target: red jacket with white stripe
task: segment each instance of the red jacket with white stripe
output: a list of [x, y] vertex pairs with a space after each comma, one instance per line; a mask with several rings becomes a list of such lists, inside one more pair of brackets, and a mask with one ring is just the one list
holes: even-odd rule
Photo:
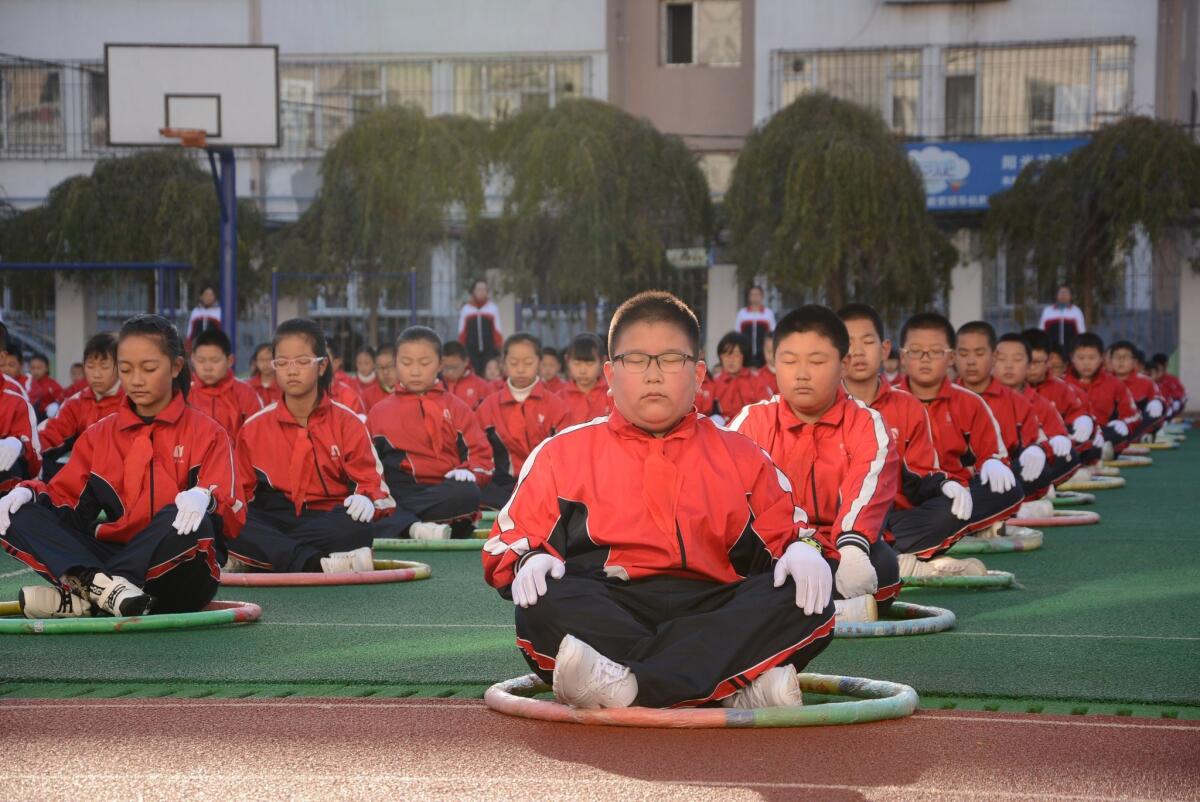
[[37, 412], [44, 413], [47, 406], [53, 403], [61, 404], [66, 398], [62, 386], [49, 375], [36, 379], [29, 375], [25, 380], [27, 396]]
[[8, 471], [0, 472], [0, 492], [6, 492], [22, 481], [39, 476], [42, 463], [41, 448], [35, 411], [23, 392], [11, 384], [6, 384], [0, 395], [0, 439], [14, 437], [21, 441], [23, 448], [22, 452]]
[[284, 403], [273, 403], [246, 421], [237, 439], [237, 470], [245, 501], [265, 510], [294, 512], [298, 516], [303, 509], [326, 511], [341, 507], [346, 497], [353, 494], [364, 495], [375, 503], [377, 519], [392, 512], [395, 505], [383, 477], [383, 467], [376, 453], [365, 425], [355, 412], [323, 395], [304, 427], [300, 425]]
[[870, 407], [881, 415], [887, 427], [898, 456], [898, 486], [895, 502], [898, 509], [908, 509], [921, 504], [930, 498], [939, 495], [943, 484], [951, 479], [941, 468], [934, 447], [928, 415], [923, 404], [909, 393], [893, 386], [881, 375], [878, 381], [878, 390]]
[[496, 474], [517, 477], [530, 453], [538, 444], [565, 428], [568, 411], [566, 404], [539, 380], [533, 385], [527, 398], [522, 402], [518, 402], [508, 387], [488, 397], [475, 413], [487, 436], [493, 452]]
[[444, 378], [440, 380], [448, 391], [466, 403], [470, 409], [474, 410], [478, 408], [483, 401], [495, 391], [490, 383], [473, 372], [468, 368], [461, 378], [456, 381], [451, 381]]
[[1054, 456], [1048, 445], [1047, 439], [1042, 435], [1040, 423], [1031, 403], [1025, 397], [1002, 384], [998, 379], [992, 377], [988, 385], [980, 395], [988, 405], [1000, 428], [1003, 445], [1010, 458], [1015, 460], [1025, 448], [1040, 442], [1049, 460], [1053, 462]]
[[[521, 559], [533, 552], [547, 552], [565, 561], [570, 572], [600, 571], [612, 578], [625, 580], [666, 575], [724, 583], [771, 570], [772, 564], [806, 527], [807, 516], [793, 501], [786, 479], [762, 449], [743, 435], [723, 429], [705, 417], [691, 412], [661, 439], [634, 426], [615, 410], [610, 415], [568, 429], [538, 446], [529, 458], [511, 501], [498, 515], [482, 554], [486, 582], [504, 592], [512, 582]], [[838, 551], [828, 539], [819, 534], [808, 542], [834, 560]]]
[[355, 385], [342, 374], [335, 374], [331, 387], [331, 398], [349, 409], [357, 415], [365, 416], [368, 411], [365, 401]]
[[232, 439], [236, 437], [241, 427], [248, 418], [262, 409], [262, 403], [257, 394], [250, 385], [236, 378], [231, 371], [214, 385], [207, 385], [194, 375], [187, 402], [215, 420], [224, 427]]
[[1041, 383], [1034, 385], [1026, 385], [1036, 391], [1038, 395], [1048, 400], [1055, 408], [1067, 426], [1074, 426], [1075, 421], [1084, 416], [1091, 417], [1083, 396], [1078, 390], [1061, 379], [1048, 375]]
[[1098, 425], [1103, 426], [1116, 420], [1122, 420], [1131, 429], [1140, 423], [1141, 417], [1131, 394], [1125, 384], [1102, 366], [1090, 380], [1081, 379], [1073, 370], [1068, 371], [1066, 381], [1080, 390], [1085, 399], [1089, 410]]
[[745, 406], [770, 398], [769, 390], [756, 370], [749, 368], [744, 368], [736, 374], [723, 372], [714, 378], [716, 410], [728, 420], [737, 417]]
[[[165, 410], [148, 423], [138, 416], [128, 399], [117, 411], [85, 430], [76, 442], [69, 461], [48, 484], [37, 480], [21, 484], [32, 489], [40, 502], [67, 512], [76, 530], [95, 533], [97, 540], [124, 544], [142, 531], [163, 507], [173, 504], [177, 493], [196, 486], [211, 492], [209, 509], [225, 538], [238, 536], [245, 521], [244, 502], [235, 478], [233, 446], [227, 433], [216, 421], [185, 403], [183, 395], [177, 392]], [[106, 515], [106, 523], [95, 524], [101, 511]]]
[[79, 435], [90, 426], [119, 409], [126, 397], [119, 382], [105, 395], [97, 397], [92, 389], [88, 387], [67, 399], [62, 405], [56, 417], [47, 419], [38, 426], [39, 438], [44, 461], [49, 462], [69, 453]]
[[282, 390], [277, 381], [268, 386], [264, 385], [260, 375], [254, 374], [245, 382], [255, 391], [259, 398], [263, 407], [276, 401], [281, 401], [283, 397]]
[[602, 380], [585, 393], [573, 382], [569, 382], [565, 388], [559, 393], [559, 397], [566, 403], [568, 410], [566, 425], [576, 425], [609, 414], [611, 408], [611, 399], [607, 383]]
[[1165, 404], [1165, 399], [1158, 386], [1149, 376], [1134, 371], [1121, 380], [1129, 390], [1135, 404], [1139, 409], [1143, 409], [1150, 400], [1156, 399]]
[[[1005, 451], [999, 425], [987, 404], [980, 396], [944, 378], [935, 398], [924, 402], [929, 419], [933, 441], [941, 468], [949, 476], [961, 482], [968, 482], [972, 475], [972, 468], [978, 469], [987, 459], [995, 458], [1009, 464], [1008, 456]], [[905, 376], [900, 380], [900, 388], [910, 392], [909, 378]]]
[[808, 513], [810, 527], [835, 540], [838, 548], [857, 544], [865, 553], [877, 539], [896, 493], [899, 480], [899, 457], [881, 415], [839, 389], [835, 402], [814, 424], [799, 420], [788, 403], [779, 396], [745, 407], [728, 427], [751, 438], [765, 450], [790, 480], [793, 497]]
[[1168, 401], [1182, 404], [1186, 402], [1187, 398], [1186, 388], [1178, 378], [1171, 374], [1164, 372], [1157, 382], [1159, 389], [1162, 394]]
[[460, 468], [472, 471], [480, 487], [485, 486], [493, 474], [494, 464], [491, 449], [476, 417], [467, 404], [437, 384], [423, 394], [415, 395], [399, 384], [392, 395], [378, 404], [368, 413], [367, 426], [391, 486], [405, 483], [441, 484], [449, 471]]
[[1056, 436], [1070, 436], [1063, 419], [1052, 402], [1029, 384], [1024, 384], [1021, 394], [1031, 406], [1044, 435], [1048, 438]]

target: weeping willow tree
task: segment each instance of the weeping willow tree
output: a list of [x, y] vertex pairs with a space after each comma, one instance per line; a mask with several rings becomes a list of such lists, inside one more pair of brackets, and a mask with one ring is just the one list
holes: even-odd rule
[[[155, 149], [124, 157], [98, 160], [91, 175], [71, 177], [52, 188], [44, 204], [0, 220], [0, 257], [7, 261], [63, 262], [143, 262], [166, 261], [191, 263], [193, 269], [182, 277], [196, 292], [205, 284], [217, 284], [219, 272], [219, 204], [210, 174], [189, 155], [177, 149]], [[253, 202], [238, 202], [238, 265], [239, 307], [243, 307], [261, 296], [268, 277], [260, 264], [265, 235], [263, 217]], [[151, 286], [155, 275], [150, 272], [89, 271], [88, 279], [101, 285], [139, 281]], [[82, 279], [84, 272], [66, 270], [65, 275]]]
[[544, 285], [553, 287], [561, 303], [587, 303], [587, 329], [594, 331], [596, 302], [602, 298], [620, 298], [639, 290], [671, 286], [674, 270], [666, 261], [666, 249], [708, 245], [713, 215], [708, 186], [694, 158], [680, 139], [664, 135], [645, 122], [601, 101], [574, 99], [560, 102], [552, 109], [523, 112], [499, 124], [495, 133], [495, 158], [507, 179], [508, 191], [496, 235], [499, 263], [506, 271], [506, 288], [525, 298]]
[[835, 308], [852, 299], [872, 303], [891, 319], [926, 305], [945, 290], [956, 256], [952, 246], [937, 230], [926, 210], [923, 181], [877, 113], [821, 93], [797, 99], [749, 137], [737, 163], [725, 205], [740, 278], [747, 283], [760, 275], [784, 290], [814, 290]]
[[[299, 220], [273, 238], [271, 263], [281, 272], [322, 274], [328, 278], [314, 283], [326, 287], [344, 286], [349, 277], [356, 278], [360, 303], [369, 309], [368, 341], [378, 345], [378, 297], [398, 281], [397, 274], [417, 270], [428, 261], [430, 252], [453, 233], [468, 233], [478, 221], [484, 204], [484, 184], [488, 163], [488, 129], [471, 118], [447, 116], [428, 117], [415, 107], [387, 107], [355, 122], [326, 152], [321, 167], [322, 184], [315, 200]], [[313, 281], [284, 281], [285, 287], [313, 286]]]
[[[1200, 234], [1200, 148], [1177, 125], [1144, 117], [1131, 117], [1100, 129], [1090, 142], [1061, 159], [1027, 165], [1010, 189], [991, 198], [985, 229], [985, 246], [992, 256], [1003, 253], [1009, 275], [1034, 275], [1043, 291], [1063, 280], [1071, 284], [1087, 320], [1097, 320], [1102, 304], [1111, 301], [1123, 278], [1121, 263], [1142, 237], [1158, 252], [1178, 250], [1180, 233]], [[1021, 305], [1027, 301], [1025, 284], [1018, 283]]]

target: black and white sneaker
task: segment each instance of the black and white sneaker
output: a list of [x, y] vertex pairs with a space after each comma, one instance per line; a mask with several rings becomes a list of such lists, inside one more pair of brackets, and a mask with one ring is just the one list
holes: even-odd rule
[[78, 591], [85, 596], [103, 613], [120, 617], [137, 616], [147, 614], [155, 600], [129, 580], [121, 577], [111, 577], [97, 570], [90, 578], [77, 579]]
[[85, 598], [75, 593], [50, 585], [24, 586], [19, 593], [18, 600], [22, 614], [28, 619], [72, 618], [90, 617], [94, 614], [92, 604]]

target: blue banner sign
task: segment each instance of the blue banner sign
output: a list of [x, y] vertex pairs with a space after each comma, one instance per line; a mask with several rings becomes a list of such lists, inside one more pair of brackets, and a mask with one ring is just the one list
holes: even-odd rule
[[1087, 142], [1086, 138], [1056, 139], [934, 141], [904, 143], [905, 151], [924, 177], [928, 210], [936, 212], [987, 210], [989, 196], [1010, 187], [1022, 169], [1031, 162], [1049, 160], [1066, 154]]

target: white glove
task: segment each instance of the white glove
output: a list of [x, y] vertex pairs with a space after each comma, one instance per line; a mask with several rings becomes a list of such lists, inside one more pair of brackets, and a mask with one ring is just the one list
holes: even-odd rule
[[1146, 413], [1152, 418], [1156, 419], [1163, 416], [1164, 410], [1163, 403], [1158, 399], [1151, 399], [1147, 404], [1146, 409]]
[[878, 579], [874, 566], [870, 563], [869, 555], [856, 545], [848, 545], [840, 549], [841, 559], [835, 575], [836, 588], [841, 596], [846, 599], [872, 594], [878, 589]]
[[981, 481], [989, 486], [991, 491], [998, 494], [1007, 492], [1015, 486], [1016, 482], [1015, 477], [1011, 469], [998, 459], [992, 458], [985, 461], [979, 474]]
[[1072, 448], [1072, 444], [1071, 439], [1063, 435], [1055, 435], [1049, 439], [1049, 443], [1053, 452], [1056, 457], [1064, 458], [1070, 455]]
[[966, 521], [970, 519], [973, 512], [973, 501], [969, 489], [954, 481], [945, 481], [941, 488], [942, 494], [951, 500], [951, 513], [960, 520]]
[[178, 534], [185, 535], [197, 531], [208, 509], [211, 499], [209, 493], [197, 487], [194, 487], [176, 494], [175, 501], [178, 510], [172, 526]]
[[1076, 419], [1073, 424], [1073, 430], [1072, 435], [1074, 440], [1078, 443], [1086, 443], [1093, 435], [1095, 427], [1093, 419], [1090, 416], [1084, 415]]
[[46, 417], [51, 418], [56, 417], [61, 407], [61, 405], [57, 402], [53, 402], [46, 406]]
[[1104, 436], [1102, 431], [1097, 431], [1094, 436], [1092, 442], [1093, 447], [1098, 448], [1102, 448], [1105, 442]]
[[1036, 444], [1028, 447], [1022, 451], [1018, 458], [1021, 469], [1021, 476], [1024, 481], [1031, 482], [1037, 479], [1044, 470], [1046, 463], [1046, 455], [1041, 446]]
[[461, 468], [456, 468], [446, 473], [445, 478], [460, 482], [476, 482], [476, 476], [469, 470]]
[[518, 571], [511, 588], [514, 604], [524, 608], [534, 605], [541, 596], [547, 592], [547, 575], [554, 579], [561, 579], [565, 574], [565, 562], [547, 553], [539, 553], [527, 558]]
[[818, 549], [805, 542], [797, 542], [790, 545], [776, 564], [774, 570], [774, 587], [781, 587], [789, 575], [796, 584], [796, 605], [808, 615], [820, 614], [827, 606], [831, 598], [833, 586], [833, 578], [828, 564]]
[[1127, 437], [1129, 434], [1129, 429], [1127, 424], [1122, 420], [1118, 420], [1111, 421], [1110, 425], [1115, 432], [1122, 437]]
[[352, 494], [344, 500], [343, 505], [346, 509], [347, 515], [356, 522], [365, 523], [372, 521], [374, 517], [376, 509], [373, 502], [366, 496], [359, 494]]
[[0, 535], [6, 535], [11, 523], [11, 515], [24, 505], [33, 500], [33, 493], [29, 488], [17, 487], [0, 499]]
[[0, 440], [0, 471], [6, 471], [10, 470], [22, 453], [24, 449], [24, 445], [18, 438], [9, 436]]

